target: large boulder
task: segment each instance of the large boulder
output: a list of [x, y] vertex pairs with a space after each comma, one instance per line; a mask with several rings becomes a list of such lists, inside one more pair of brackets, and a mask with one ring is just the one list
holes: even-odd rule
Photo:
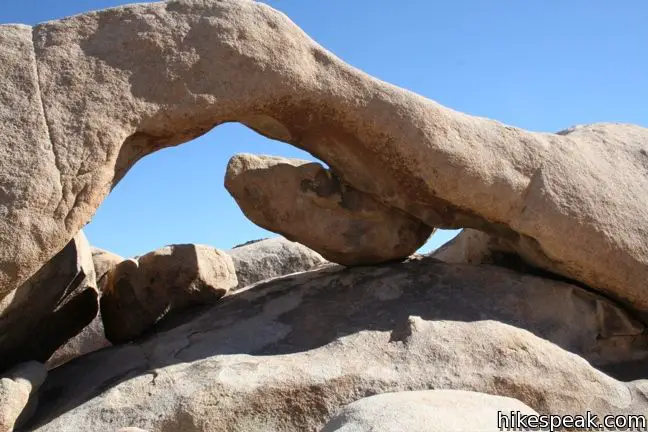
[[186, 244], [166, 246], [137, 258], [123, 261], [107, 273], [100, 302], [105, 337], [113, 343], [127, 342], [141, 335], [169, 312], [193, 305], [209, 303], [219, 299], [238, 284], [232, 259], [223, 251], [205, 245]]
[[227, 251], [233, 261], [238, 281], [236, 291], [257, 282], [293, 273], [306, 271], [328, 262], [320, 254], [299, 243], [293, 242], [281, 237], [276, 237], [252, 242], [239, 246]]
[[20, 287], [0, 301], [0, 371], [18, 363], [34, 360], [44, 363], [58, 348], [80, 332], [98, 315], [98, 295], [90, 247], [84, 233], [80, 232], [65, 247]]
[[[111, 345], [110, 341], [107, 340], [104, 333], [103, 321], [99, 312], [96, 317], [78, 334], [69, 340], [62, 346], [50, 357], [46, 363], [47, 368], [53, 368], [82, 355], [86, 354]], [[103, 286], [107, 280], [103, 276], [125, 259], [113, 253], [92, 246], [91, 250], [99, 294], [103, 291]]]
[[473, 227], [506, 239], [527, 262], [581, 282], [648, 312], [648, 174], [648, 129], [630, 125], [604, 124], [576, 128], [556, 134], [530, 132], [482, 118], [466, 115], [366, 75], [326, 51], [281, 13], [260, 2], [248, 0], [174, 1], [126, 6], [44, 23], [34, 27], [1, 26], [0, 48], [5, 82], [0, 124], [4, 133], [0, 142], [2, 186], [2, 223], [0, 227], [0, 297], [19, 286], [68, 242], [90, 218], [107, 194], [137, 160], [149, 153], [190, 140], [223, 123], [238, 121], [269, 137], [291, 143], [321, 158], [345, 184], [437, 228]]
[[0, 432], [12, 432], [15, 427], [29, 419], [37, 404], [37, 391], [44, 381], [47, 375], [47, 371], [41, 363], [31, 361], [16, 366], [0, 377]]
[[444, 264], [430, 257], [395, 264], [350, 269], [334, 266], [279, 278], [231, 295], [197, 315], [193, 313], [158, 323], [157, 332], [137, 343], [113, 347], [91, 354], [52, 371], [41, 393], [48, 404], [41, 407], [31, 427], [38, 431], [113, 431], [116, 425], [133, 425], [151, 431], [317, 431], [343, 406], [367, 395], [407, 390], [446, 389], [468, 390], [515, 398], [540, 413], [571, 414], [589, 411], [596, 413], [635, 413], [648, 411], [648, 401], [640, 383], [622, 383], [598, 371], [574, 352], [597, 364], [613, 363], [619, 358], [646, 357], [643, 331], [609, 300], [569, 284], [519, 274], [503, 268]]
[[232, 157], [228, 165], [224, 185], [247, 217], [261, 227], [280, 233], [290, 240], [297, 241], [320, 253], [326, 259], [345, 265], [372, 264], [404, 258], [412, 254], [426, 242], [433, 230], [418, 220], [398, 210], [385, 206], [374, 198], [343, 183], [339, 178], [319, 164], [302, 160], [243, 154]]
[[419, 391], [387, 393], [364, 398], [345, 406], [324, 428], [321, 432], [470, 432], [498, 432], [508, 429], [501, 427], [505, 424], [513, 430], [512, 420], [503, 420], [514, 411], [518, 415], [537, 415], [538, 413], [516, 399], [474, 392], [454, 390], [433, 390], [429, 391]]

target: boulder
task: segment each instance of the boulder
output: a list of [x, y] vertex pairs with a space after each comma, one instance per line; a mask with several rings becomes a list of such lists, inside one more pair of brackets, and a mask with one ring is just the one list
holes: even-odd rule
[[293, 242], [281, 237], [266, 239], [239, 246], [227, 251], [232, 259], [238, 280], [237, 290], [260, 281], [294, 273], [306, 271], [328, 262], [321, 255], [301, 244]]
[[513, 412], [525, 415], [539, 414], [516, 399], [474, 392], [455, 390], [432, 390], [430, 391], [419, 391], [387, 393], [361, 399], [346, 406], [323, 428], [321, 432], [393, 432], [397, 431], [418, 432], [497, 432], [508, 429], [501, 428], [505, 424], [512, 425], [512, 420], [499, 419]]
[[328, 260], [345, 265], [372, 264], [405, 258], [413, 253], [426, 242], [433, 230], [417, 220], [396, 209], [387, 207], [369, 195], [360, 192], [340, 181], [338, 177], [318, 164], [302, 160], [243, 154], [232, 157], [228, 165], [225, 180], [225, 186], [246, 216], [260, 227], [279, 233], [316, 251]]
[[483, 118], [466, 115], [376, 79], [348, 65], [317, 44], [285, 16], [263, 3], [249, 0], [173, 1], [125, 6], [44, 23], [33, 28], [2, 26], [0, 43], [7, 86], [3, 86], [2, 130], [12, 132], [1, 141], [3, 187], [2, 201], [3, 223], [0, 227], [0, 297], [19, 286], [68, 242], [92, 215], [107, 194], [137, 160], [154, 151], [190, 140], [223, 123], [237, 121], [271, 138], [294, 144], [323, 160], [342, 182], [431, 226], [445, 228], [471, 227], [506, 239], [527, 262], [578, 281], [648, 312], [648, 174], [648, 129], [633, 125], [603, 124], [575, 128], [555, 134], [530, 132]]
[[[55, 352], [46, 362], [46, 366], [51, 369], [75, 358], [83, 355], [111, 345], [110, 341], [107, 340], [104, 333], [103, 321], [99, 312], [96, 317], [78, 334], [68, 341]], [[125, 259], [113, 253], [92, 246], [91, 250], [99, 293], [103, 292], [103, 285], [107, 281], [103, 276], [109, 271]]]
[[598, 414], [647, 412], [648, 400], [639, 382], [623, 383], [593, 368], [590, 363], [609, 364], [621, 358], [645, 357], [646, 341], [641, 329], [609, 300], [566, 283], [524, 275], [496, 267], [445, 264], [429, 257], [381, 266], [345, 269], [338, 265], [274, 279], [222, 299], [218, 304], [157, 323], [156, 332], [136, 343], [104, 349], [51, 371], [42, 393], [47, 405], [41, 405], [31, 430], [61, 432], [83, 430], [114, 432], [114, 425], [135, 424], [146, 430], [176, 431], [317, 431], [345, 405], [369, 395], [408, 390], [449, 389], [473, 391], [515, 398], [540, 413], [569, 414], [591, 411]]
[[80, 332], [96, 317], [98, 310], [98, 295], [90, 247], [83, 232], [79, 232], [70, 243], [21, 286], [0, 301], [0, 371], [22, 362], [34, 360], [44, 363], [58, 348]]
[[32, 413], [37, 403], [35, 393], [44, 382], [47, 375], [47, 371], [43, 365], [37, 362], [32, 361], [18, 365], [9, 371], [0, 378], [0, 432], [12, 432], [16, 426], [26, 421]]
[[101, 286], [101, 280], [103, 276], [124, 260], [124, 258], [111, 252], [96, 247], [92, 247], [92, 257], [94, 265], [96, 276], [97, 281], [99, 286]]
[[191, 244], [165, 246], [138, 258], [123, 261], [105, 275], [106, 280], [100, 302], [103, 323], [106, 338], [113, 343], [127, 342], [141, 335], [171, 310], [177, 310], [187, 306], [212, 302], [221, 298], [232, 288], [237, 286], [237, 280], [232, 260], [226, 253], [208, 246]]

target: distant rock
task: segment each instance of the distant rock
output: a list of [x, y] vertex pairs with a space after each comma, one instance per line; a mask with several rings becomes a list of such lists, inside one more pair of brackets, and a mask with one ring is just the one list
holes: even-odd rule
[[405, 258], [413, 253], [427, 241], [433, 229], [400, 211], [387, 207], [369, 195], [356, 190], [317, 163], [300, 160], [276, 157], [241, 154], [233, 157], [228, 165], [225, 181], [225, 186], [247, 217], [261, 227], [281, 234], [314, 250], [330, 261], [345, 265], [373, 264]]
[[646, 356], [646, 338], [641, 327], [610, 301], [570, 284], [524, 275], [496, 267], [445, 264], [429, 257], [389, 265], [348, 269], [337, 266], [279, 278], [227, 297], [195, 316], [195, 311], [158, 325], [159, 332], [138, 342], [93, 353], [52, 371], [42, 391], [48, 405], [41, 407], [31, 427], [38, 431], [75, 432], [79, 430], [114, 432], [114, 425], [134, 425], [150, 431], [317, 431], [345, 405], [369, 394], [437, 388], [473, 391], [515, 398], [540, 413], [569, 414], [591, 411], [598, 414], [647, 412], [648, 402], [638, 383], [622, 383], [596, 370], [581, 355], [596, 365], [609, 364], [625, 358]]
[[103, 276], [124, 260], [124, 258], [111, 252], [96, 247], [92, 247], [92, 257], [95, 269], [96, 277], [98, 284], [103, 277]]
[[309, 270], [327, 262], [323, 257], [316, 252], [300, 244], [280, 237], [249, 242], [227, 251], [233, 261], [238, 281], [237, 291], [251, 284], [268, 279], [293, 273]]
[[193, 305], [213, 302], [224, 296], [228, 290], [237, 286], [237, 280], [232, 260], [226, 253], [208, 246], [189, 244], [167, 246], [135, 259], [129, 259], [122, 262], [107, 273], [101, 300], [101, 312], [106, 338], [114, 344], [129, 341], [139, 336], [170, 311]]
[[232, 249], [235, 249], [246, 246], [269, 239], [270, 238], [262, 238], [260, 239], [250, 240], [240, 244], [238, 244], [232, 247]]
[[463, 229], [459, 234], [430, 254], [431, 256], [445, 262], [450, 263], [481, 264], [494, 264], [494, 259], [493, 255], [498, 248], [496, 240], [486, 233], [472, 229]]
[[539, 414], [516, 399], [474, 392], [454, 390], [430, 390], [428, 391], [419, 391], [387, 393], [361, 399], [346, 406], [324, 427], [321, 432], [497, 432], [505, 430], [498, 426], [498, 415], [513, 412], [521, 414]]
[[18, 365], [0, 377], [0, 432], [12, 432], [16, 426], [27, 421], [32, 414], [37, 404], [37, 398], [36, 393], [44, 381], [47, 375], [47, 371], [43, 365], [37, 362], [32, 361]]
[[79, 232], [70, 243], [35, 274], [22, 286], [0, 301], [0, 371], [22, 362], [34, 360], [44, 363], [58, 348], [80, 332], [98, 315], [98, 295], [90, 247], [83, 232]]

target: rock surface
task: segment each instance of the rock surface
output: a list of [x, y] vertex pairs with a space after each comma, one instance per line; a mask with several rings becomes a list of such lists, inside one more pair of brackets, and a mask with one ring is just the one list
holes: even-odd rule
[[434, 390], [391, 393], [382, 394], [362, 399], [345, 406], [320, 432], [481, 432], [498, 432], [502, 430], [498, 425], [498, 413], [518, 412], [522, 414], [538, 414], [534, 410], [515, 399], [480, 393], [454, 390]]
[[[0, 297], [19, 286], [69, 241], [88, 220], [111, 189], [138, 159], [156, 150], [191, 140], [223, 122], [238, 121], [269, 137], [294, 144], [323, 160], [347, 184], [434, 227], [473, 227], [506, 239], [527, 262], [579, 281], [648, 312], [648, 212], [648, 129], [630, 125], [604, 124], [576, 128], [555, 134], [529, 132], [487, 119], [465, 115], [371, 77], [351, 67], [315, 43], [285, 16], [260, 2], [244, 0], [197, 1], [181, 0], [125, 6], [40, 24], [33, 29], [33, 52], [29, 27], [2, 26], [3, 68], [11, 85], [3, 89], [2, 129], [12, 132], [1, 141], [2, 183], [13, 186], [1, 195], [3, 215], [0, 238], [3, 248], [0, 269]], [[12, 146], [13, 142], [27, 143], [32, 147]]]
[[139, 343], [105, 349], [52, 371], [42, 391], [43, 404], [32, 427], [39, 431], [114, 431], [114, 425], [133, 425], [154, 431], [317, 431], [343, 406], [368, 395], [398, 391], [440, 388], [474, 391], [515, 398], [541, 413], [570, 414], [591, 410], [596, 413], [635, 413], [648, 411], [648, 392], [642, 393], [640, 382], [622, 383], [594, 369], [586, 360], [557, 346], [552, 341], [598, 364], [638, 355], [645, 345], [640, 335], [622, 336], [638, 330], [607, 300], [564, 283], [521, 275], [502, 268], [444, 264], [429, 257], [396, 264], [350, 269], [337, 266], [276, 279], [228, 297], [196, 316], [196, 312], [159, 323], [155, 334]]
[[106, 273], [111, 270], [124, 260], [124, 258], [111, 252], [98, 248], [92, 246], [92, 257], [96, 275], [96, 278], [99, 286], [101, 285], [100, 281]]
[[[104, 327], [100, 312], [96, 317], [78, 334], [68, 341], [55, 352], [46, 362], [46, 366], [51, 369], [75, 358], [111, 345], [104, 335]], [[94, 265], [98, 289], [100, 296], [103, 289], [103, 284], [107, 281], [103, 276], [109, 271], [125, 259], [113, 253], [95, 247], [91, 247], [92, 259]]]
[[463, 229], [457, 236], [434, 251], [430, 255], [435, 258], [448, 263], [483, 264], [493, 264], [498, 259], [494, 256], [498, 251], [509, 252], [505, 248], [498, 244], [497, 240], [485, 233], [474, 229]]
[[258, 225], [269, 230], [280, 233], [290, 240], [297, 241], [316, 251], [328, 260], [346, 265], [372, 264], [405, 258], [413, 253], [424, 244], [432, 233], [432, 229], [400, 211], [387, 207], [368, 195], [358, 191], [341, 182], [337, 177], [319, 164], [303, 160], [241, 154], [233, 157], [228, 164], [225, 180], [225, 186], [246, 216]]
[[293, 273], [302, 272], [311, 269], [327, 262], [323, 257], [314, 251], [300, 244], [280, 237], [265, 239], [233, 248], [226, 253], [232, 258], [238, 281], [237, 291], [251, 284], [261, 281]]
[[61, 202], [64, 179], [60, 177], [57, 157], [49, 136], [43, 109], [37, 74], [31, 27], [22, 25], [0, 25], [0, 74], [2, 81], [0, 88], [0, 246], [0, 301], [13, 290], [22, 284], [67, 244], [82, 226], [73, 227], [67, 224], [71, 222]]
[[208, 246], [191, 244], [166, 246], [136, 259], [129, 259], [120, 263], [105, 275], [106, 281], [101, 298], [101, 312], [106, 338], [114, 344], [129, 341], [141, 335], [171, 310], [176, 310], [192, 305], [212, 302], [221, 298], [232, 288], [237, 286], [237, 278], [232, 260], [226, 253]]
[[44, 363], [59, 347], [77, 334], [96, 317], [98, 310], [98, 296], [90, 247], [83, 232], [79, 232], [72, 241], [24, 284], [0, 301], [0, 371], [22, 362], [34, 360]]
[[33, 408], [36, 408], [35, 394], [44, 381], [47, 375], [47, 371], [42, 364], [35, 362], [29, 362], [18, 365], [0, 378], [0, 432], [12, 432], [15, 426], [25, 422], [33, 412]]

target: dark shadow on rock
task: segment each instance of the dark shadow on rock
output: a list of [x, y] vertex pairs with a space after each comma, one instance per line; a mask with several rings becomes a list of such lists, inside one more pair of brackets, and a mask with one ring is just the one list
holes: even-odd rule
[[399, 331], [412, 315], [431, 321], [446, 320], [468, 322], [494, 320], [527, 330], [599, 365], [619, 362], [615, 357], [646, 352], [646, 340], [641, 330], [608, 300], [570, 284], [525, 275], [497, 267], [447, 264], [430, 257], [418, 257], [405, 262], [369, 267], [347, 268], [335, 265], [258, 284], [224, 299], [214, 306], [172, 313], [157, 325], [151, 334], [131, 344], [109, 348], [77, 359], [52, 371], [40, 394], [41, 405], [31, 425], [41, 425], [125, 380], [138, 375], [156, 374], [156, 369], [179, 363], [196, 361], [218, 355], [245, 354], [256, 356], [282, 355], [311, 350], [360, 331], [389, 332], [397, 340]]

